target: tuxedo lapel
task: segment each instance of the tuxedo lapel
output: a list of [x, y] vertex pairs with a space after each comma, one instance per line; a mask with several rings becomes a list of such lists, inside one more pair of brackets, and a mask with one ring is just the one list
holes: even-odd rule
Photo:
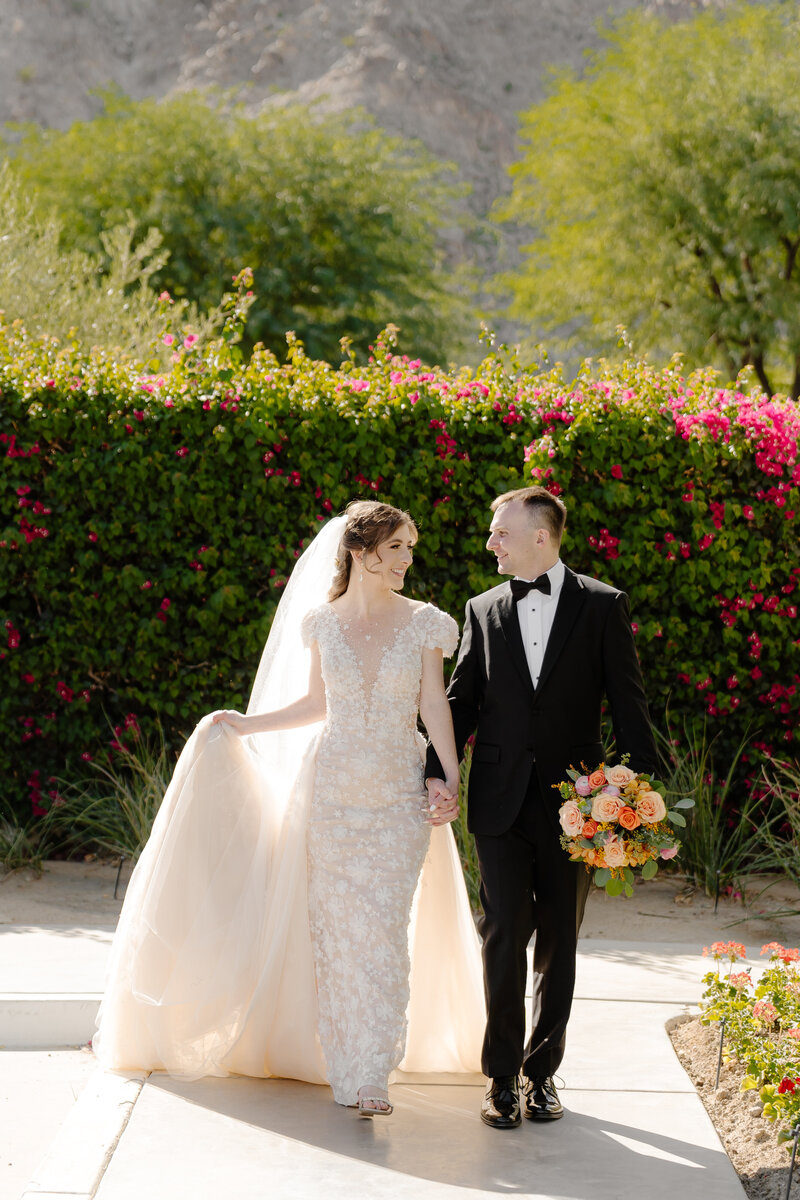
[[496, 609], [501, 629], [506, 641], [514, 666], [532, 694], [533, 686], [524, 647], [519, 621], [516, 610], [516, 603], [509, 587], [497, 603]]
[[585, 601], [586, 593], [576, 574], [567, 567], [552, 627], [547, 643], [537, 688], [537, 695], [541, 692], [570, 634], [576, 619]]

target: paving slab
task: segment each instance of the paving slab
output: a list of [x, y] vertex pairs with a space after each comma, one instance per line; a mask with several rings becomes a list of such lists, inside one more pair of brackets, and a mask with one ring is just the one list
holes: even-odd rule
[[[691, 943], [623, 943], [586, 939], [579, 946], [576, 993], [566, 1055], [559, 1073], [567, 1115], [561, 1121], [506, 1131], [490, 1130], [479, 1121], [482, 1079], [403, 1077], [391, 1087], [396, 1112], [389, 1119], [364, 1120], [334, 1104], [328, 1089], [285, 1080], [208, 1079], [187, 1083], [157, 1073], [148, 1077], [96, 1071], [27, 1184], [23, 1200], [172, 1200], [188, 1195], [194, 1200], [299, 1200], [324, 1195], [325, 1200], [407, 1200], [479, 1200], [505, 1193], [535, 1200], [625, 1200], [644, 1191], [651, 1200], [741, 1200], [745, 1195], [700, 1101], [672, 1049], [664, 1023], [696, 1005], [709, 964]], [[25, 1037], [38, 1012], [38, 1032], [58, 1036], [70, 1003], [86, 1001], [84, 1036], [91, 1035], [112, 932], [106, 928], [0, 926], [0, 986], [11, 987], [0, 1000], [0, 1043], [13, 1025]], [[22, 1003], [30, 1004], [27, 1027], [19, 1014]]]
[[564, 1089], [565, 1119], [545, 1125], [523, 1122], [522, 1128], [502, 1132], [489, 1129], [479, 1119], [481, 1087], [396, 1085], [391, 1091], [396, 1110], [390, 1119], [366, 1121], [334, 1104], [327, 1089], [287, 1081], [203, 1080], [189, 1085], [152, 1075], [139, 1099], [97, 1193], [97, 1200], [123, 1200], [190, 1195], [196, 1200], [262, 1200], [302, 1200], [323, 1195], [329, 1200], [455, 1200], [459, 1197], [481, 1200], [504, 1194], [540, 1200], [621, 1200], [644, 1194], [653, 1200], [742, 1200], [744, 1192], [695, 1093], [680, 1095], [677, 1105], [661, 1094]]
[[0, 1200], [16, 1200], [32, 1175], [49, 1143], [54, 1139], [62, 1123], [71, 1111], [90, 1077], [96, 1073], [96, 1063], [90, 1052], [78, 1050], [18, 1051], [0, 1051]]

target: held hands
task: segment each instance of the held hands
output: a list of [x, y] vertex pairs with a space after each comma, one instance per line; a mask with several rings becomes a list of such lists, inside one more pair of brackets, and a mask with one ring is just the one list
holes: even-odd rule
[[446, 824], [455, 820], [458, 816], [459, 811], [458, 802], [458, 784], [434, 778], [426, 780], [428, 794], [429, 814], [426, 819], [430, 825], [437, 826]]

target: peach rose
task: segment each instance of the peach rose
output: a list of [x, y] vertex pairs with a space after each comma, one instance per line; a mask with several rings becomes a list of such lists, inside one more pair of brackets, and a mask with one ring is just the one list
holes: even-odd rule
[[617, 820], [618, 814], [622, 805], [618, 797], [605, 793], [601, 793], [593, 800], [591, 815], [592, 819], [599, 822], [612, 822]]
[[618, 823], [628, 830], [632, 830], [638, 827], [641, 823], [641, 818], [634, 809], [624, 804], [620, 809], [617, 818]]
[[567, 801], [561, 807], [559, 811], [559, 820], [562, 828], [568, 837], [576, 837], [580, 836], [584, 822], [584, 817], [577, 803], [573, 801]]
[[585, 821], [581, 832], [583, 837], [589, 839], [593, 838], [597, 831], [598, 827], [598, 823], [593, 818]]
[[588, 781], [592, 790], [596, 789], [602, 786], [607, 782], [605, 773], [603, 769], [597, 769], [588, 775]]
[[629, 768], [623, 765], [618, 765], [605, 768], [606, 781], [610, 784], [621, 788], [635, 777], [635, 773]]
[[604, 855], [605, 865], [610, 868], [618, 868], [627, 865], [627, 855], [625, 850], [624, 843], [620, 841], [616, 835], [612, 834], [606, 840], [604, 848]]
[[666, 807], [662, 796], [658, 792], [647, 791], [639, 794], [636, 804], [637, 811], [642, 821], [649, 824], [657, 823], [666, 817]]

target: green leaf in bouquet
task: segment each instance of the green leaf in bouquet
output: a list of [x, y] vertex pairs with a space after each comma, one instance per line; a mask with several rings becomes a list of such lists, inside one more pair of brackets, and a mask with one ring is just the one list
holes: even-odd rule
[[643, 864], [641, 874], [642, 878], [646, 880], [654, 877], [658, 871], [658, 862], [654, 859], [649, 859]]
[[595, 869], [593, 878], [596, 885], [602, 887], [606, 885], [608, 881], [612, 878], [610, 869], [605, 867]]
[[682, 827], [686, 827], [686, 820], [681, 814], [673, 809], [668, 811], [668, 818], [670, 819], [671, 823]]
[[634, 881], [635, 876], [633, 870], [628, 866], [623, 867], [623, 879], [626, 884], [632, 885]]
[[607, 895], [614, 897], [621, 894], [625, 886], [624, 881], [620, 878], [612, 878], [606, 883], [605, 888]]
[[573, 782], [580, 778], [580, 773], [573, 768], [569, 767], [566, 772], [568, 776]]
[[626, 897], [631, 898], [634, 893], [634, 889], [632, 885], [628, 883], [625, 883], [624, 890]]
[[588, 849], [594, 849], [594, 843], [592, 840], [582, 837], [578, 838], [578, 845], [582, 847]]
[[687, 809], [695, 807], [695, 801], [690, 798], [682, 798], [674, 803], [674, 809]]
[[664, 783], [660, 781], [651, 781], [650, 786], [652, 790], [658, 792], [663, 795], [665, 794], [666, 788]]

